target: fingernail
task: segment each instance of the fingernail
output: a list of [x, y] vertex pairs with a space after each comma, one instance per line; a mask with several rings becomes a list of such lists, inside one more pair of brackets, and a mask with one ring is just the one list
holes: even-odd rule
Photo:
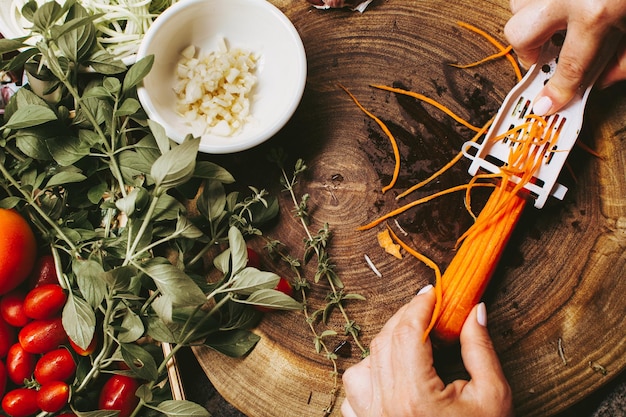
[[425, 286], [418, 291], [417, 295], [420, 295], [426, 293], [432, 289], [434, 287], [430, 284], [429, 284]]
[[477, 312], [477, 321], [481, 326], [486, 327], [487, 325], [487, 314], [486, 307], [483, 301], [478, 305]]
[[533, 104], [533, 113], [538, 116], [545, 116], [551, 109], [553, 105], [553, 104], [552, 100], [548, 97], [547, 96], [543, 96]]

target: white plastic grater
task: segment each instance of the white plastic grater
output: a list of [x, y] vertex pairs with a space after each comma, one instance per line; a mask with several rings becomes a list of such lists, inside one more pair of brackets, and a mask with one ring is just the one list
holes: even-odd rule
[[[560, 32], [543, 46], [537, 63], [531, 67], [522, 80], [509, 92], [482, 142], [466, 142], [462, 148], [463, 154], [472, 161], [468, 170], [471, 175], [476, 175], [479, 169], [492, 173], [498, 173], [508, 159], [511, 148], [516, 143], [505, 140], [494, 142], [489, 140], [494, 137], [524, 123], [527, 116], [532, 113], [531, 103], [547, 81], [552, 77], [557, 66], [558, 58], [565, 36], [564, 32]], [[545, 152], [544, 160], [531, 182], [524, 186], [535, 199], [535, 208], [542, 208], [550, 195], [562, 201], [568, 188], [556, 182], [570, 151], [574, 145], [582, 127], [584, 108], [593, 83], [586, 88], [580, 88], [573, 99], [565, 107], [555, 114], [544, 118], [550, 129], [560, 130], [558, 142]], [[513, 177], [514, 182], [520, 178]]]

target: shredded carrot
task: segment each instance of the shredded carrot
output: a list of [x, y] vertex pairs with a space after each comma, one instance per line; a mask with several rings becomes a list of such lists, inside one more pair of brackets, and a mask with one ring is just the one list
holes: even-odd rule
[[[461, 150], [458, 154], [445, 165], [430, 176], [424, 180], [412, 186], [408, 189], [397, 196], [396, 199], [400, 199], [422, 187], [441, 175], [457, 163], [464, 156]], [[470, 142], [475, 142], [484, 135], [491, 125], [493, 118], [485, 124], [475, 135]]]
[[512, 49], [511, 44], [504, 49], [498, 52], [473, 63], [465, 64], [451, 64], [449, 65], [460, 69], [466, 69], [481, 65], [488, 62], [505, 56], [511, 53]]
[[494, 184], [475, 184], [471, 185], [465, 184], [460, 185], [432, 194], [409, 203], [389, 212], [367, 224], [356, 228], [360, 231], [368, 230], [382, 223], [383, 221], [403, 213], [409, 209], [430, 201], [444, 195], [459, 191], [462, 191], [472, 187], [494, 187]]
[[415, 250], [404, 242], [394, 233], [392, 229], [388, 225], [387, 229], [395, 241], [410, 254], [422, 262], [433, 270], [435, 274], [435, 285], [434, 285], [436, 297], [436, 304], [429, 324], [423, 335], [423, 339], [425, 342], [436, 323], [441, 311], [443, 294], [442, 293], [441, 280], [442, 276], [439, 268], [437, 264], [429, 258]]
[[590, 154], [595, 157], [600, 159], [604, 159], [604, 157], [595, 150], [590, 147], [584, 143], [579, 141], [577, 141], [576, 144], [584, 151]]
[[425, 102], [437, 108], [445, 113], [459, 123], [473, 131], [478, 132], [482, 129], [481, 128], [474, 126], [462, 118], [458, 116], [452, 111], [448, 108], [435, 100], [421, 94], [399, 88], [391, 87], [382, 85], [378, 85], [372, 84], [371, 87], [392, 92], [409, 96]]
[[395, 164], [393, 173], [392, 178], [388, 185], [387, 185], [382, 188], [382, 192], [384, 193], [394, 187], [399, 175], [400, 167], [400, 156], [398, 147], [397, 142], [395, 138], [384, 122], [362, 106], [355, 96], [345, 87], [340, 84], [339, 85], [352, 99], [355, 103], [364, 113], [378, 124], [383, 131], [388, 137], [390, 141], [394, 154]]
[[[483, 30], [478, 28], [477, 27], [465, 22], [460, 21], [456, 23], [462, 27], [467, 29], [482, 36], [493, 45], [501, 52], [507, 48], [504, 46], [492, 36]], [[521, 70], [517, 62], [513, 56], [509, 51], [506, 55], [507, 60], [511, 63], [518, 81], [522, 80], [522, 75]]]
[[399, 259], [403, 259], [400, 250], [400, 245], [394, 243], [390, 235], [390, 229], [385, 229], [377, 234], [377, 239], [379, 244], [385, 251], [387, 253]]

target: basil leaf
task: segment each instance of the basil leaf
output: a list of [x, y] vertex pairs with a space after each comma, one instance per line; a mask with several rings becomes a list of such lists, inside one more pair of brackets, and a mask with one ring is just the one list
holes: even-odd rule
[[11, 116], [5, 126], [7, 128], [16, 130], [40, 125], [57, 119], [56, 115], [49, 107], [45, 106], [30, 104], [18, 108]]

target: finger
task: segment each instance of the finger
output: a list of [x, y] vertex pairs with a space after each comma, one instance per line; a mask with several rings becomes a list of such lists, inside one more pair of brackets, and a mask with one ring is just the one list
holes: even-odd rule
[[610, 62], [605, 71], [601, 76], [599, 80], [599, 88], [605, 88], [619, 81], [626, 80], [626, 38], [622, 37], [619, 47], [613, 60]]
[[517, 56], [520, 63], [523, 67], [528, 68], [536, 62], [538, 58], [543, 44], [550, 39], [554, 33], [567, 27], [567, 21], [565, 15], [558, 11], [553, 10], [553, 2], [528, 2], [516, 12], [506, 24], [504, 28], [504, 32], [505, 36], [513, 48]]
[[350, 409], [358, 415], [366, 415], [367, 410], [371, 409], [372, 397], [372, 381], [370, 373], [370, 360], [368, 356], [362, 361], [346, 370], [343, 375], [342, 378], [346, 395], [346, 399], [349, 403]]
[[473, 308], [462, 329], [460, 337], [462, 359], [471, 379], [467, 386], [474, 395], [499, 404], [510, 406], [512, 397], [510, 388], [506, 379], [486, 326], [487, 322], [486, 304], [482, 303]]
[[580, 88], [585, 88], [589, 81], [588, 76], [598, 55], [601, 45], [601, 41], [605, 39], [607, 33], [593, 33], [591, 28], [578, 24], [572, 23], [568, 29], [563, 46], [559, 55], [558, 62], [555, 72], [534, 101], [533, 112], [540, 116], [550, 115], [560, 110], [571, 100]]
[[351, 406], [349, 401], [347, 397], [343, 402], [341, 406], [341, 412], [343, 417], [358, 417], [358, 416], [355, 412]]

